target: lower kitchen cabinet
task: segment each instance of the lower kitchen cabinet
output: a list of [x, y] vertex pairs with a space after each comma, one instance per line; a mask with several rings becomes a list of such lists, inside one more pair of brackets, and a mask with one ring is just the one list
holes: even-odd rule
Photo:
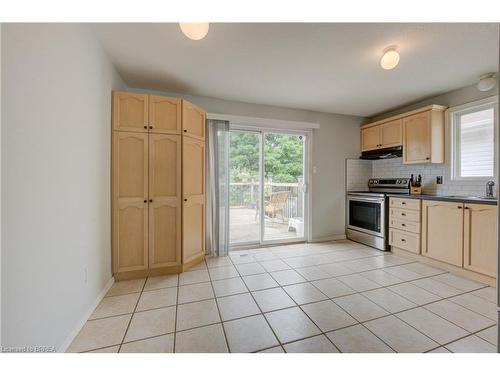
[[496, 277], [497, 271], [497, 206], [492, 205], [472, 204], [466, 204], [464, 208], [464, 244], [463, 248], [464, 260], [464, 268], [490, 276]]
[[463, 267], [463, 242], [464, 204], [455, 202], [432, 201], [422, 200], [422, 255], [460, 267]]

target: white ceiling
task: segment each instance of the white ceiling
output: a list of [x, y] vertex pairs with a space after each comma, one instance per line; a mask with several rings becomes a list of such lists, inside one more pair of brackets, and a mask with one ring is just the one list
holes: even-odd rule
[[[211, 24], [207, 37], [200, 41], [191, 41], [182, 34], [177, 24], [100, 24], [91, 25], [129, 87], [154, 89], [254, 103], [346, 114], [368, 116], [426, 97], [474, 84], [480, 74], [498, 70], [499, 43], [498, 24], [297, 24], [260, 23], [234, 24], [223, 23]], [[382, 49], [396, 44], [401, 55], [400, 64], [393, 71], [384, 71], [379, 65]]]

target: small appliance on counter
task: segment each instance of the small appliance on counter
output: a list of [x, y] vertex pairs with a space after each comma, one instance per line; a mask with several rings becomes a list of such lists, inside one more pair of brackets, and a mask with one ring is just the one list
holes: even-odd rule
[[410, 194], [413, 195], [421, 195], [422, 193], [422, 176], [419, 174], [417, 178], [414, 179], [414, 175], [412, 174], [411, 174], [410, 181]]
[[384, 251], [388, 251], [388, 199], [387, 194], [410, 194], [410, 178], [391, 178], [381, 179], [375, 178], [368, 181], [368, 191], [347, 191], [346, 214], [346, 236], [351, 240], [365, 244]]

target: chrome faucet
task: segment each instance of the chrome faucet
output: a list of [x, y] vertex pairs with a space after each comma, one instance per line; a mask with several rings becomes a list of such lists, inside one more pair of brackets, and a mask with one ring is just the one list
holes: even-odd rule
[[492, 198], [494, 197], [493, 192], [493, 187], [495, 184], [493, 180], [491, 180], [486, 183], [486, 197], [488, 198]]

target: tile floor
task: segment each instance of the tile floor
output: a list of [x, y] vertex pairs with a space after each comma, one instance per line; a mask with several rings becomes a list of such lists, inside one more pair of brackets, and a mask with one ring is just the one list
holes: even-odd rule
[[337, 241], [318, 244], [302, 244], [232, 252], [228, 257], [210, 258], [190, 271], [182, 274], [119, 282], [114, 284], [69, 348], [70, 352], [367, 352], [496, 352], [496, 289], [408, 259], [379, 251], [350, 241]]

